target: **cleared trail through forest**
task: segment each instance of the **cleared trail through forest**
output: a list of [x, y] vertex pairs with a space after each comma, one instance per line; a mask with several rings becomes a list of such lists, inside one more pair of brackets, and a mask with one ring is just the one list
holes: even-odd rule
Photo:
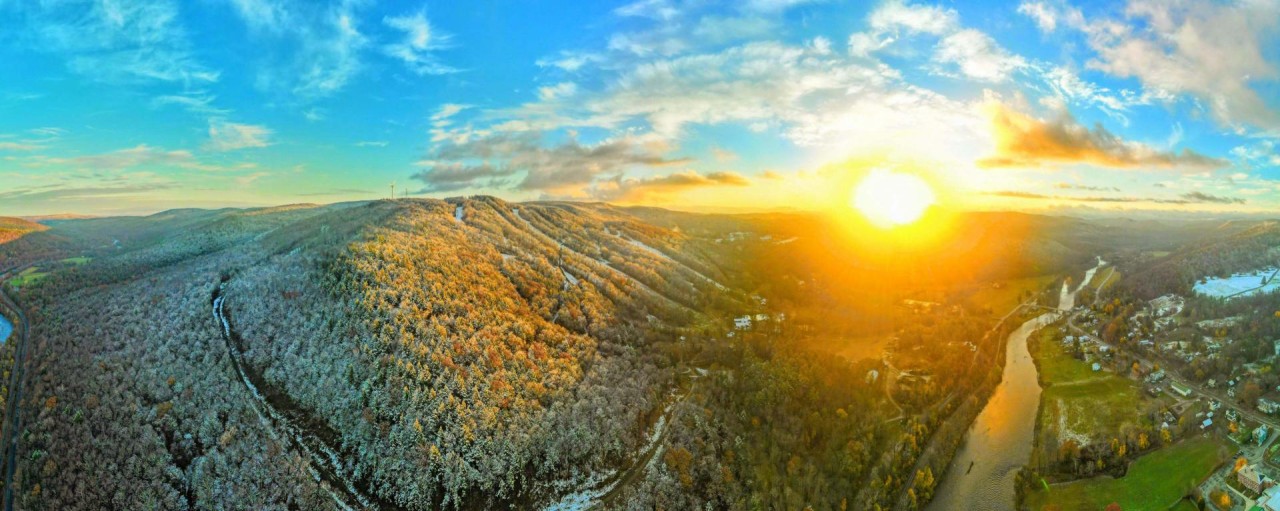
[[254, 371], [242, 358], [243, 349], [240, 335], [233, 329], [225, 307], [225, 298], [221, 283], [213, 295], [212, 308], [235, 371], [250, 394], [255, 412], [274, 438], [285, 441], [307, 456], [310, 462], [308, 468], [313, 479], [325, 489], [339, 507], [348, 510], [398, 508], [385, 502], [380, 502], [364, 494], [346, 471], [333, 445], [337, 444], [337, 434], [328, 426], [297, 406], [287, 394], [270, 386], [260, 372]]
[[623, 491], [641, 479], [661, 453], [669, 428], [675, 408], [693, 393], [698, 377], [693, 377], [684, 392], [672, 398], [647, 434], [648, 441], [629, 461], [626, 466], [600, 478], [592, 478], [590, 482], [564, 496], [557, 502], [543, 508], [542, 511], [582, 511], [596, 508], [619, 497]]

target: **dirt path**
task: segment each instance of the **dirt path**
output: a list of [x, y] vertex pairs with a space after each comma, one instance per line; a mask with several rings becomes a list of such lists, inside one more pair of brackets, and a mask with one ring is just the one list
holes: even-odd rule
[[618, 498], [624, 490], [639, 481], [663, 450], [663, 446], [669, 432], [673, 413], [678, 406], [694, 392], [697, 380], [696, 376], [686, 391], [669, 403], [649, 434], [650, 440], [625, 468], [597, 482], [591, 483], [566, 495], [558, 502], [544, 508], [543, 511], [580, 511], [597, 508]]
[[273, 438], [284, 443], [288, 443], [308, 457], [312, 477], [330, 496], [339, 507], [346, 510], [365, 509], [378, 509], [389, 506], [384, 502], [377, 502], [359, 490], [355, 482], [349, 477], [333, 445], [336, 435], [325, 425], [296, 406], [287, 395], [269, 386], [261, 374], [252, 370], [242, 359], [242, 345], [239, 335], [233, 328], [225, 307], [226, 296], [222, 294], [222, 288], [220, 284], [213, 297], [213, 314], [219, 323], [221, 335], [226, 344], [232, 365], [239, 378], [251, 395], [254, 411]]

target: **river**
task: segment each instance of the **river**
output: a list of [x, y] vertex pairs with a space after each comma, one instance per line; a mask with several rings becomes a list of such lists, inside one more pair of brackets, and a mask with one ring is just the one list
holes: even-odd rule
[[1056, 320], [1075, 306], [1075, 297], [1105, 262], [1099, 258], [1096, 266], [1087, 271], [1083, 279], [1073, 291], [1064, 281], [1057, 312], [1048, 312], [1027, 321], [1010, 334], [1006, 346], [1006, 361], [1001, 382], [968, 431], [965, 442], [955, 457], [937, 489], [933, 502], [926, 509], [931, 511], [968, 510], [982, 511], [1014, 509], [1015, 476], [1019, 469], [1029, 462], [1033, 444], [1035, 422], [1042, 390], [1038, 382], [1037, 371], [1026, 343], [1030, 334]]

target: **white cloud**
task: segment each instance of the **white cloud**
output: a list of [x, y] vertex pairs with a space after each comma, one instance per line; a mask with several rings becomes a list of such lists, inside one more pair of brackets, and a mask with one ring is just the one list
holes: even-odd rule
[[38, 144], [26, 142], [20, 142], [0, 141], [0, 151], [35, 151], [43, 148], [44, 146]]
[[27, 162], [27, 166], [34, 167], [61, 166], [96, 171], [117, 171], [138, 168], [177, 168], [193, 170], [212, 171], [230, 170], [228, 167], [203, 163], [188, 150], [167, 150], [150, 146], [144, 143], [133, 147], [104, 153], [65, 158], [61, 157], [47, 157], [39, 156]]
[[[6, 31], [19, 31], [35, 50], [58, 54], [65, 57], [67, 66], [71, 71], [97, 81], [134, 83], [171, 82], [191, 85], [218, 81], [219, 73], [200, 64], [195, 57], [186, 32], [178, 21], [179, 5], [172, 0], [161, 0], [150, 2], [108, 2], [84, 0], [68, 0], [57, 2], [24, 2], [0, 3], [0, 12], [8, 11], [15, 14], [20, 26], [7, 26]], [[5, 16], [10, 23], [16, 20]]]
[[431, 116], [432, 120], [438, 121], [450, 118], [470, 107], [469, 105], [451, 103], [447, 103], [440, 106], [436, 113]]
[[700, 19], [691, 33], [697, 38], [712, 44], [719, 44], [746, 39], [765, 38], [777, 32], [777, 24], [768, 19], [756, 16], [707, 16]]
[[673, 19], [680, 14], [680, 10], [671, 2], [667, 0], [641, 0], [616, 8], [613, 12], [619, 16], [628, 17], [641, 17], [664, 21]]
[[872, 54], [898, 44], [905, 44], [908, 37], [925, 36], [936, 37], [938, 41], [932, 49], [931, 71], [944, 75], [957, 75], [984, 82], [1003, 82], [1015, 71], [1028, 65], [1025, 59], [1004, 49], [989, 35], [975, 29], [963, 27], [955, 10], [935, 6], [917, 5], [895, 0], [883, 4], [868, 16], [868, 31], [853, 33], [848, 40], [849, 52], [853, 57], [871, 58]]
[[456, 69], [443, 64], [435, 57], [434, 52], [449, 46], [450, 36], [436, 31], [426, 18], [425, 13], [420, 12], [415, 14], [396, 17], [387, 17], [383, 19], [383, 24], [404, 33], [403, 39], [399, 42], [383, 46], [383, 51], [388, 55], [401, 61], [411, 70], [419, 75], [439, 75], [457, 72]]
[[897, 33], [901, 32], [930, 34], [939, 36], [953, 32], [959, 29], [960, 25], [957, 13], [953, 10], [935, 6], [910, 5], [900, 0], [891, 0], [873, 11], [868, 20], [869, 26], [873, 31], [883, 33]]
[[1088, 67], [1122, 78], [1137, 78], [1144, 87], [1143, 95], [1159, 100], [1179, 94], [1191, 95], [1202, 103], [1220, 124], [1236, 127], [1244, 123], [1268, 130], [1280, 130], [1280, 117], [1253, 86], [1262, 82], [1275, 83], [1280, 76], [1276, 66], [1265, 58], [1265, 49], [1273, 46], [1280, 13], [1280, 3], [1267, 1], [1228, 3], [1132, 0], [1126, 6], [1123, 18], [1086, 19], [1075, 10], [1042, 3], [1026, 3], [1021, 11], [1031, 16], [1045, 29], [1041, 14], [1049, 12], [1055, 21], [1051, 26], [1065, 25], [1082, 31], [1096, 57], [1087, 63]]
[[572, 82], [563, 82], [550, 86], [546, 86], [538, 88], [538, 95], [541, 100], [548, 101], [565, 98], [574, 95], [577, 91], [577, 85]]
[[214, 120], [210, 122], [208, 131], [209, 137], [208, 148], [219, 151], [227, 151], [248, 148], [258, 148], [270, 145], [270, 138], [272, 131], [264, 126], [232, 123]]
[[332, 0], [327, 6], [319, 7], [313, 3], [291, 0], [226, 0], [255, 37], [263, 39], [266, 52], [257, 81], [260, 88], [288, 91], [304, 101], [329, 96], [344, 88], [363, 67], [360, 54], [370, 43], [357, 26], [358, 9], [366, 3], [355, 0]]
[[215, 96], [202, 92], [191, 92], [182, 94], [168, 95], [161, 95], [152, 99], [151, 105], [156, 108], [173, 105], [178, 106], [190, 112], [207, 115], [224, 115], [230, 113], [229, 110], [220, 108], [214, 106]]
[[1060, 2], [1031, 1], [1021, 3], [1016, 11], [1033, 19], [1041, 30], [1047, 33], [1056, 31], [1060, 23], [1066, 26], [1077, 28], [1084, 25], [1084, 19], [1080, 10]]
[[1018, 69], [1026, 66], [1025, 60], [1004, 50], [988, 34], [972, 29], [963, 29], [946, 36], [938, 43], [932, 61], [941, 65], [951, 64], [957, 66], [962, 75], [986, 82], [1002, 82]]
[[496, 123], [480, 130], [467, 126], [437, 132], [435, 140], [465, 140], [497, 131], [540, 131], [589, 126], [615, 130], [642, 125], [662, 140], [678, 140], [690, 125], [740, 124], [758, 133], [773, 128], [797, 145], [821, 147], [823, 151], [875, 150], [886, 147], [901, 148], [922, 139], [938, 141], [922, 152], [949, 152], [959, 149], [971, 161], [989, 142], [981, 137], [988, 122], [974, 105], [956, 101], [904, 82], [895, 70], [879, 62], [853, 61], [816, 41], [800, 47], [772, 42], [755, 42], [718, 51], [647, 60], [606, 77], [606, 89], [578, 90], [572, 102], [546, 100], [512, 109], [490, 112], [480, 117], [494, 119]]
[[545, 57], [537, 60], [536, 63], [539, 67], [555, 67], [568, 72], [574, 72], [579, 70], [589, 64], [602, 62], [605, 58], [601, 55], [592, 53], [574, 52], [561, 51], [556, 57]]

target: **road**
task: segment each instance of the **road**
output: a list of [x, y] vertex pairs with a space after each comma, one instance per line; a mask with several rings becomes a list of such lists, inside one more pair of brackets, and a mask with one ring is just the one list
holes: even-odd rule
[[[1215, 399], [1235, 409], [1242, 416], [1259, 423], [1267, 425], [1272, 431], [1276, 431], [1280, 426], [1280, 422], [1274, 418], [1260, 414], [1247, 406], [1240, 406], [1235, 404], [1235, 400], [1202, 387], [1198, 384], [1186, 380], [1172, 371], [1166, 371], [1167, 377], [1171, 382], [1176, 382], [1190, 389], [1195, 396]], [[1080, 312], [1076, 312], [1068, 316], [1067, 326], [1078, 335], [1086, 335], [1094, 339], [1100, 344], [1117, 353], [1124, 353], [1138, 361], [1143, 367], [1149, 368], [1158, 366], [1145, 356], [1126, 350], [1122, 350], [1102, 340], [1102, 338], [1094, 333], [1085, 331], [1075, 323]]]
[[1, 445], [4, 451], [3, 510], [8, 511], [13, 509], [13, 494], [12, 487], [13, 477], [16, 470], [16, 458], [21, 420], [18, 405], [23, 397], [23, 387], [29, 326], [25, 312], [5, 293], [3, 284], [12, 276], [24, 270], [26, 266], [0, 274], [0, 306], [12, 312], [12, 316], [17, 318], [13, 333], [7, 342], [16, 342], [14, 353], [14, 364], [10, 374], [9, 391], [6, 398], [5, 417]]

